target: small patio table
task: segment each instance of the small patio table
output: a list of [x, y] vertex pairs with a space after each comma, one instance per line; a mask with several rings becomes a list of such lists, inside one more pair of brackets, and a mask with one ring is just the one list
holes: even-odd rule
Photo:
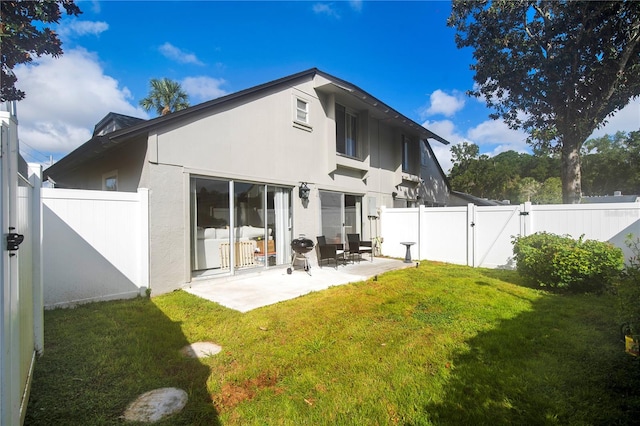
[[406, 253], [404, 261], [404, 263], [412, 263], [411, 256], [411, 251], [410, 249], [411, 245], [417, 244], [414, 242], [402, 242], [399, 244], [405, 245], [406, 247]]

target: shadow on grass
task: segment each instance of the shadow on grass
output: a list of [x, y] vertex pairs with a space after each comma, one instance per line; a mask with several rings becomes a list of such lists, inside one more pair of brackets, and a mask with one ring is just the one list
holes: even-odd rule
[[186, 391], [189, 398], [183, 410], [155, 424], [162, 425], [215, 425], [220, 423], [206, 386], [210, 370], [198, 360], [184, 357], [179, 350], [190, 343], [182, 333], [180, 324], [172, 321], [148, 298], [139, 298], [131, 300], [88, 304], [72, 309], [61, 309], [45, 312], [45, 354], [36, 361], [33, 384], [24, 425], [80, 424], [85, 425], [114, 425], [123, 423], [122, 415], [129, 404], [144, 392], [163, 387], [176, 387]]
[[466, 341], [466, 348], [453, 355], [451, 374], [444, 387], [443, 400], [426, 405], [423, 410], [436, 425], [484, 424], [565, 424], [616, 425], [638, 424], [640, 412], [640, 361], [626, 353], [617, 333], [613, 300], [608, 296], [572, 296], [546, 295], [531, 304], [533, 309], [508, 320], [503, 321], [489, 331], [483, 332]]
[[504, 282], [510, 283], [518, 286], [523, 287], [534, 289], [540, 289], [540, 287], [521, 276], [516, 270], [502, 269], [487, 269], [479, 268], [478, 270], [480, 273], [488, 278], [500, 280]]

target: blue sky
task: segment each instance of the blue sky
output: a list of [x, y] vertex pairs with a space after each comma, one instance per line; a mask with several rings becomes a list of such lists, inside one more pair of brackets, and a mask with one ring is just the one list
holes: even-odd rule
[[[23, 155], [29, 162], [46, 162], [48, 158], [58, 159], [89, 139], [95, 124], [110, 111], [145, 118], [156, 116], [141, 110], [137, 103], [149, 93], [149, 79], [166, 77], [180, 82], [189, 95], [192, 105], [315, 67], [352, 83], [455, 144], [465, 141], [477, 143], [483, 153], [493, 155], [506, 150], [528, 151], [524, 133], [508, 129], [505, 123], [488, 119], [489, 111], [482, 102], [466, 96], [465, 92], [473, 87], [471, 49], [458, 50], [454, 42], [454, 31], [446, 26], [451, 2], [439, 1], [386, 2], [382, 1], [237, 1], [233, 2], [211, 1], [76, 1], [83, 12], [79, 17], [66, 17], [54, 28], [63, 41], [64, 54], [57, 58], [43, 57], [26, 66], [15, 67], [19, 87], [27, 93], [27, 98], [18, 103], [19, 133]], [[640, 129], [640, 101], [636, 99], [593, 136]], [[432, 145], [444, 170], [450, 169], [450, 148], [434, 141]]]

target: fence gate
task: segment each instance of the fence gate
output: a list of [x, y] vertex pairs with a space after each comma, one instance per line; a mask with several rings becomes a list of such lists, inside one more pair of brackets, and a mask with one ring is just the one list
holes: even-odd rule
[[2, 280], [2, 289], [0, 296], [0, 425], [20, 425], [24, 421], [35, 357], [43, 349], [43, 330], [41, 272], [39, 265], [40, 257], [40, 201], [41, 169], [28, 166], [18, 155], [19, 150], [15, 106], [0, 103], [0, 218], [2, 257], [0, 264], [0, 276]]
[[513, 205], [478, 208], [473, 204], [470, 225], [473, 243], [472, 251], [473, 255], [470, 266], [479, 267], [498, 268], [513, 267], [511, 242], [514, 236], [525, 235], [526, 219], [530, 212], [524, 210], [525, 205]]

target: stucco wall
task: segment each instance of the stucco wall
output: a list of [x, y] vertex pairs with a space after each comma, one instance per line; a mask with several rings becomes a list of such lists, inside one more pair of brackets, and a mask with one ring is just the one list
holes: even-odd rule
[[[292, 188], [293, 238], [303, 234], [312, 239], [321, 234], [321, 220], [319, 191], [334, 191], [362, 196], [362, 237], [368, 240], [371, 227], [367, 216], [383, 206], [393, 207], [393, 192], [404, 198], [416, 198], [418, 183], [406, 181], [407, 174], [402, 172], [401, 159], [403, 133], [413, 141], [411, 156], [416, 174], [420, 171], [419, 135], [407, 126], [400, 129], [398, 124], [340, 87], [332, 85], [326, 78], [317, 75], [305, 81], [299, 81], [293, 86], [279, 85], [185, 116], [178, 120], [169, 120], [149, 131], [146, 141], [123, 144], [132, 153], [119, 149], [77, 172], [74, 183], [79, 187], [100, 189], [102, 184], [102, 173], [118, 168], [119, 190], [135, 190], [138, 186], [149, 188], [150, 286], [153, 294], [160, 294], [180, 287], [191, 280], [190, 239], [190, 205], [189, 188], [191, 175], [270, 184]], [[356, 159], [336, 154], [335, 105], [336, 101], [357, 112], [360, 125], [358, 139], [360, 158]], [[309, 126], [294, 123], [296, 98], [309, 102]], [[436, 169], [428, 168], [430, 184], [436, 185], [432, 197], [439, 197], [446, 188]], [[303, 203], [297, 194], [300, 182], [307, 182], [311, 190], [309, 200]], [[379, 226], [379, 220], [371, 223]]]
[[149, 245], [150, 287], [153, 295], [161, 294], [181, 287], [185, 284], [187, 271], [190, 266], [189, 243], [189, 219], [188, 215], [189, 195], [188, 186], [185, 186], [185, 176], [181, 167], [168, 165], [154, 165], [148, 169], [149, 184], [151, 189], [149, 193]]

